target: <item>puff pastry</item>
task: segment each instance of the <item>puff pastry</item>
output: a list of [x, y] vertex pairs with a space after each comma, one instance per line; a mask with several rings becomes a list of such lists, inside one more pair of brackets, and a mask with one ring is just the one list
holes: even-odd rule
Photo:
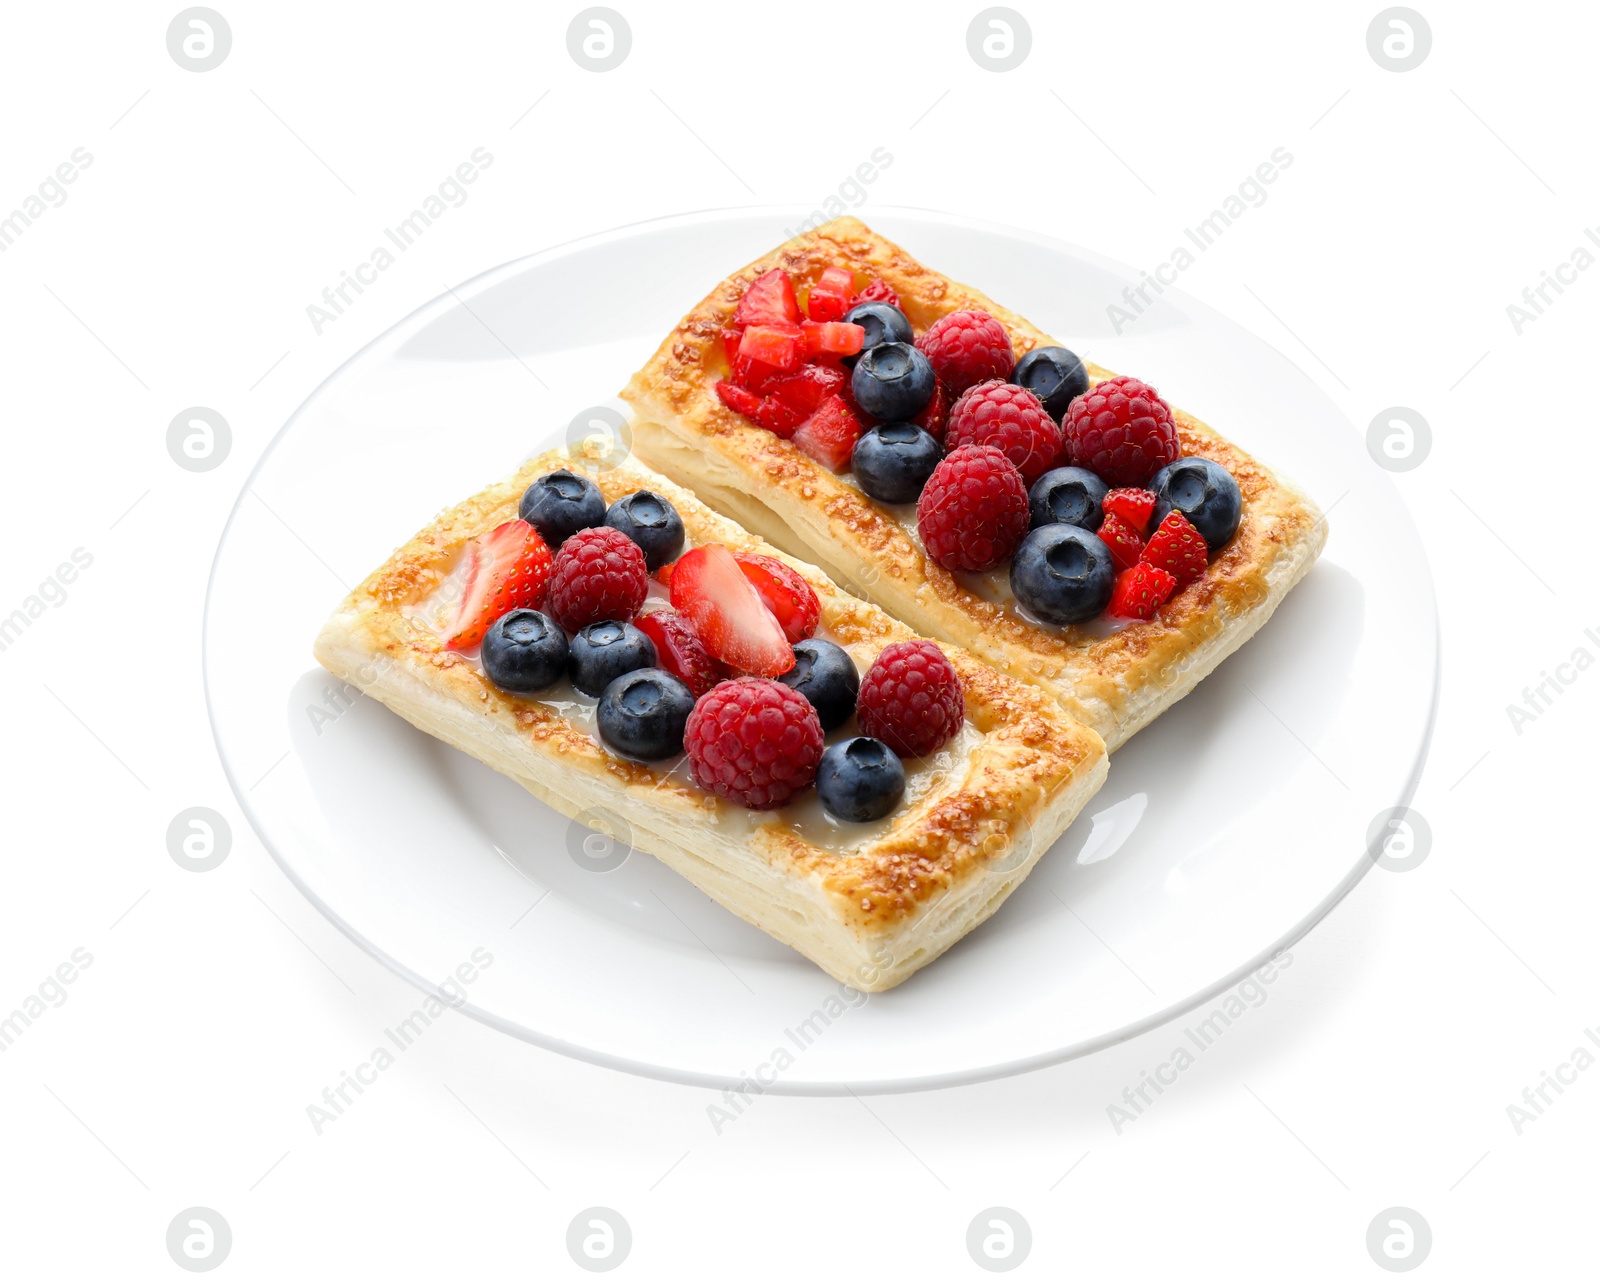
[[[722, 375], [719, 332], [729, 322], [748, 282], [776, 265], [788, 271], [799, 287], [835, 264], [887, 282], [918, 332], [956, 309], [985, 310], [1005, 324], [1017, 355], [1056, 341], [984, 294], [932, 271], [855, 219], [846, 216], [792, 240], [725, 279], [682, 320], [621, 394], [634, 412], [633, 446], [642, 458], [773, 543], [822, 566], [834, 578], [927, 635], [963, 646], [1003, 671], [1045, 688], [1079, 721], [1094, 728], [1113, 750], [1180, 699], [1261, 626], [1322, 551], [1327, 525], [1311, 500], [1198, 420], [1175, 409], [1182, 454], [1209, 457], [1229, 469], [1241, 488], [1244, 508], [1240, 532], [1214, 557], [1204, 578], [1175, 594], [1151, 621], [1116, 630], [1098, 624], [1048, 629], [1023, 620], [1008, 603], [1009, 592], [957, 577], [926, 558], [915, 535], [914, 511], [886, 508], [785, 441], [722, 405], [712, 387]], [[1092, 383], [1115, 375], [1090, 363]]]
[[520, 495], [534, 478], [561, 467], [584, 467], [609, 501], [645, 487], [668, 497], [682, 516], [690, 545], [717, 541], [735, 550], [778, 554], [811, 583], [822, 605], [822, 633], [845, 647], [863, 670], [888, 643], [913, 638], [911, 629], [837, 587], [821, 570], [777, 552], [669, 480], [628, 461], [612, 467], [602, 447], [594, 443], [548, 453], [440, 516], [366, 579], [337, 609], [314, 643], [317, 660], [421, 729], [491, 765], [567, 816], [631, 831], [631, 844], [659, 858], [730, 910], [807, 956], [833, 977], [861, 991], [885, 991], [940, 954], [995, 911], [1103, 782], [1107, 767], [1104, 743], [1036, 689], [1003, 675], [957, 648], [945, 649], [963, 682], [968, 723], [961, 737], [914, 776], [906, 803], [881, 823], [823, 831], [826, 821], [787, 809], [756, 815], [714, 798], [690, 781], [683, 767], [649, 766], [620, 758], [603, 747], [571, 703], [506, 696], [485, 678], [475, 660], [447, 649], [428, 619], [429, 601], [446, 588], [465, 542], [516, 516]]

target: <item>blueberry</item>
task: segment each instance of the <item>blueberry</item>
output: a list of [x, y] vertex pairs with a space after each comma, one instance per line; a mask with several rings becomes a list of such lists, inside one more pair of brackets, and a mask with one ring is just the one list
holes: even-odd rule
[[1101, 503], [1108, 491], [1108, 485], [1091, 471], [1076, 467], [1061, 467], [1047, 472], [1036, 481], [1029, 492], [1030, 519], [1032, 528], [1058, 523], [1077, 526], [1093, 532], [1099, 528], [1103, 519]]
[[1214, 551], [1226, 544], [1238, 529], [1242, 515], [1242, 496], [1237, 483], [1227, 469], [1207, 458], [1187, 457], [1163, 467], [1151, 480], [1148, 487], [1157, 493], [1157, 501], [1151, 517], [1151, 528], [1155, 528], [1172, 509], [1181, 511], [1205, 539], [1209, 550]]
[[807, 639], [793, 646], [795, 666], [777, 679], [803, 694], [817, 711], [823, 729], [826, 733], [844, 723], [854, 713], [859, 687], [859, 673], [847, 652], [838, 645], [823, 639]]
[[520, 518], [534, 526], [551, 549], [557, 549], [566, 538], [579, 530], [600, 525], [606, 518], [606, 503], [598, 487], [592, 480], [561, 469], [539, 478], [524, 492], [520, 505]]
[[942, 456], [942, 448], [929, 432], [912, 423], [898, 422], [882, 424], [863, 434], [854, 447], [851, 463], [858, 484], [867, 495], [886, 503], [901, 504], [915, 501]]
[[1056, 421], [1060, 422], [1072, 400], [1089, 389], [1089, 376], [1081, 358], [1062, 346], [1034, 348], [1015, 364], [1010, 381], [1033, 392]]
[[1025, 537], [1012, 560], [1009, 583], [1018, 602], [1033, 616], [1049, 624], [1064, 625], [1086, 621], [1100, 614], [1111, 599], [1117, 571], [1109, 549], [1094, 533], [1073, 525], [1055, 523], [1036, 528]]
[[580, 692], [598, 697], [614, 679], [630, 671], [655, 665], [658, 656], [652, 640], [632, 624], [616, 621], [599, 621], [588, 625], [578, 632], [571, 640], [569, 666], [572, 683]]
[[533, 693], [548, 687], [561, 677], [566, 668], [569, 651], [568, 639], [561, 627], [545, 614], [529, 609], [517, 609], [503, 614], [489, 628], [482, 643], [481, 658], [485, 673], [497, 689], [516, 694]]
[[598, 703], [597, 722], [602, 740], [618, 752], [638, 759], [650, 761], [666, 759], [682, 751], [686, 722], [696, 700], [682, 680], [659, 668], [644, 668], [621, 675], [607, 685]]
[[676, 559], [683, 547], [685, 535], [684, 523], [675, 508], [668, 500], [649, 490], [640, 490], [613, 503], [605, 514], [604, 523], [622, 532], [638, 545], [644, 553], [648, 570], [653, 571], [665, 563]]
[[[900, 310], [891, 304], [880, 302], [865, 302], [849, 310], [844, 317], [845, 322], [860, 325], [865, 331], [863, 351], [886, 342], [912, 343], [914, 335], [910, 322]], [[854, 355], [843, 358], [844, 365], [853, 365], [859, 357]]]
[[935, 377], [931, 364], [922, 352], [907, 342], [884, 342], [861, 352], [852, 374], [851, 389], [856, 402], [862, 411], [882, 421], [903, 421], [914, 417], [925, 408], [934, 391]]
[[816, 778], [817, 791], [826, 811], [834, 817], [846, 822], [868, 822], [884, 817], [898, 805], [906, 786], [904, 766], [894, 751], [878, 739], [862, 736], [847, 739], [829, 746], [823, 751]]

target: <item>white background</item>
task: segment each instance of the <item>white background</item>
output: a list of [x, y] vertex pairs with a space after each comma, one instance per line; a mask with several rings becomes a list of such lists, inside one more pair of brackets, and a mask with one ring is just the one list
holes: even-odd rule
[[[94, 561], [0, 658], [8, 755], [0, 1014], [19, 1005], [80, 946], [94, 961], [0, 1056], [0, 1245], [8, 1275], [180, 1275], [163, 1245], [168, 1223], [187, 1205], [215, 1207], [235, 1236], [221, 1274], [580, 1274], [565, 1252], [567, 1222], [590, 1204], [621, 1211], [635, 1238], [622, 1274], [863, 1273], [979, 1274], [963, 1244], [968, 1221], [992, 1204], [1024, 1214], [1035, 1242], [1022, 1274], [1380, 1275], [1364, 1244], [1374, 1214], [1400, 1204], [1426, 1216], [1435, 1241], [1423, 1274], [1493, 1275], [1589, 1268], [1600, 1069], [1588, 1070], [1518, 1135], [1505, 1110], [1600, 1025], [1594, 946], [1593, 673], [1517, 733], [1505, 709], [1581, 645], [1597, 655], [1590, 388], [1600, 271], [1588, 271], [1518, 336], [1505, 309], [1600, 226], [1591, 61], [1600, 23], [1592, 6], [1420, 4], [1434, 34], [1430, 57], [1404, 75], [1379, 68], [1365, 43], [1378, 4], [1020, 6], [1034, 32], [1031, 56], [1004, 75], [980, 69], [965, 48], [976, 4], [653, 6], [619, 0], [634, 42], [620, 68], [596, 75], [568, 56], [565, 29], [579, 7], [218, 3], [234, 33], [228, 60], [203, 75], [176, 66], [164, 39], [176, 5], [13, 6], [0, 49], [0, 214], [20, 205], [79, 146], [94, 161], [0, 256], [0, 411], [5, 429], [0, 615], [20, 605], [80, 546]], [[305, 1109], [416, 1004], [416, 993], [343, 938], [294, 891], [244, 823], [213, 752], [198, 671], [201, 601], [219, 530], [254, 460], [296, 405], [350, 354], [449, 285], [531, 251], [626, 222], [715, 205], [822, 204], [878, 146], [894, 156], [861, 205], [908, 204], [1011, 223], [1151, 267], [1279, 146], [1295, 163], [1181, 282], [1296, 360], [1361, 429], [1387, 405], [1412, 406], [1433, 425], [1433, 453], [1398, 481], [1429, 546], [1443, 625], [1444, 701], [1417, 807], [1434, 830], [1432, 857], [1409, 875], [1375, 872], [1302, 944], [1268, 1000], [1119, 1136], [1106, 1107], [1178, 1042], [1172, 1026], [1086, 1060], [978, 1088], [862, 1100], [764, 1098], [718, 1136], [705, 1114], [714, 1094], [591, 1068], [449, 1017], [318, 1137]], [[319, 337], [305, 310], [478, 146], [495, 157], [469, 195]], [[216, 471], [192, 475], [167, 457], [167, 423], [189, 405], [212, 406], [232, 425], [232, 453]], [[180, 870], [165, 850], [168, 821], [200, 804], [232, 823], [233, 853], [207, 875]], [[384, 519], [358, 475], [328, 475], [328, 501]], [[556, 387], [564, 405], [607, 394]]]

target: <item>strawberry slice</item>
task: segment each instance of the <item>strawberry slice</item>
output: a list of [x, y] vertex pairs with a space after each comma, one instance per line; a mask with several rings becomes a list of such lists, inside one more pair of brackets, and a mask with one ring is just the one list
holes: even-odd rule
[[634, 625], [652, 641], [656, 649], [657, 665], [684, 681], [696, 699], [726, 677], [726, 670], [708, 651], [682, 616], [671, 608], [659, 608], [635, 617]]
[[885, 302], [898, 308], [900, 304], [897, 293], [880, 279], [874, 278], [866, 287], [851, 297], [848, 308], [852, 308], [864, 302]]
[[933, 393], [924, 409], [911, 420], [929, 433], [938, 441], [943, 443], [945, 426], [950, 404], [950, 400], [943, 383], [936, 375]]
[[860, 420], [842, 395], [836, 393], [824, 400], [812, 415], [793, 432], [792, 441], [800, 450], [837, 474], [848, 470], [853, 449], [863, 430]]
[[854, 272], [842, 267], [828, 267], [821, 274], [816, 284], [812, 286], [807, 300], [806, 309], [813, 322], [840, 321], [850, 306], [850, 300], [854, 293]]
[[544, 599], [553, 569], [553, 554], [535, 529], [527, 522], [517, 519], [503, 523], [490, 532], [472, 540], [465, 546], [462, 597], [445, 647], [462, 651], [480, 645], [489, 627], [503, 614], [518, 608], [538, 608]]
[[785, 372], [798, 368], [804, 362], [808, 346], [799, 326], [758, 324], [745, 328], [738, 349], [738, 359], [761, 363]]
[[741, 672], [773, 678], [793, 668], [796, 659], [782, 629], [729, 550], [715, 543], [692, 548], [675, 562], [670, 586], [671, 601], [712, 656]]
[[1141, 562], [1119, 574], [1106, 613], [1113, 618], [1149, 620], [1177, 587], [1177, 580], [1171, 573], [1151, 564]]
[[823, 322], [804, 321], [801, 326], [807, 354], [811, 356], [825, 355], [832, 356], [853, 355], [859, 353], [864, 344], [865, 328], [859, 325], [841, 322]]
[[1151, 537], [1140, 558], [1174, 575], [1180, 588], [1202, 577], [1207, 569], [1207, 545], [1204, 538], [1181, 511], [1174, 509], [1168, 513]]
[[798, 326], [804, 318], [798, 304], [793, 286], [787, 274], [780, 268], [773, 268], [759, 277], [748, 286], [737, 307], [734, 318], [735, 326], [745, 328], [754, 325], [780, 325]]
[[1107, 493], [1101, 504], [1103, 512], [1116, 515], [1142, 535], [1146, 532], [1156, 501], [1156, 494], [1152, 491], [1140, 488], [1116, 488]]
[[1119, 572], [1130, 569], [1139, 562], [1144, 549], [1144, 540], [1135, 528], [1114, 512], [1107, 512], [1097, 533], [1100, 539], [1110, 550], [1114, 562]]
[[751, 553], [735, 553], [735, 560], [781, 626], [788, 641], [792, 644], [813, 636], [820, 619], [820, 603], [813, 588], [797, 571], [773, 557]]

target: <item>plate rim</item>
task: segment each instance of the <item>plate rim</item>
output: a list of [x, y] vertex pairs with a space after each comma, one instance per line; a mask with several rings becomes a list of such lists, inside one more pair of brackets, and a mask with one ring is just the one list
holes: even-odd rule
[[[335, 381], [377, 347], [397, 341], [402, 331], [420, 327], [453, 304], [462, 306], [459, 293], [497, 276], [507, 276], [575, 247], [596, 245], [646, 228], [753, 216], [808, 217], [816, 210], [795, 203], [711, 207], [638, 220], [562, 241], [480, 271], [422, 304], [354, 351], [311, 390], [272, 436], [248, 472], [220, 530], [207, 576], [201, 619], [201, 680], [208, 722], [219, 763], [246, 821], [285, 877], [342, 934], [393, 974], [457, 1011], [518, 1040], [585, 1063], [669, 1083], [716, 1090], [749, 1088], [749, 1082], [740, 1076], [677, 1068], [630, 1058], [541, 1033], [469, 1002], [462, 1003], [366, 938], [309, 887], [268, 836], [225, 752], [211, 687], [210, 634], [213, 595], [223, 551], [247, 495], [284, 437]], [[912, 1093], [975, 1084], [1025, 1074], [1088, 1056], [1150, 1032], [1216, 998], [1308, 935], [1349, 894], [1375, 864], [1382, 846], [1382, 838], [1371, 841], [1352, 866], [1310, 912], [1252, 958], [1193, 994], [1113, 1030], [1054, 1049], [1006, 1061], [925, 1075], [856, 1081], [775, 1080], [758, 1088], [761, 1094], [820, 1097]], [[1396, 489], [1399, 509], [1415, 535], [1427, 571], [1426, 594], [1433, 626], [1433, 670], [1426, 718], [1411, 769], [1390, 811], [1409, 807], [1427, 765], [1438, 715], [1442, 677], [1441, 625], [1431, 565], [1408, 505]], [[1129, 275], [1133, 268], [1103, 255], [1040, 232], [920, 206], [881, 205], [873, 208], [889, 217], [898, 214], [1043, 246]], [[1174, 297], [1239, 329], [1262, 344], [1330, 403], [1334, 403], [1302, 368], [1264, 338], [1184, 290], [1172, 289]]]

